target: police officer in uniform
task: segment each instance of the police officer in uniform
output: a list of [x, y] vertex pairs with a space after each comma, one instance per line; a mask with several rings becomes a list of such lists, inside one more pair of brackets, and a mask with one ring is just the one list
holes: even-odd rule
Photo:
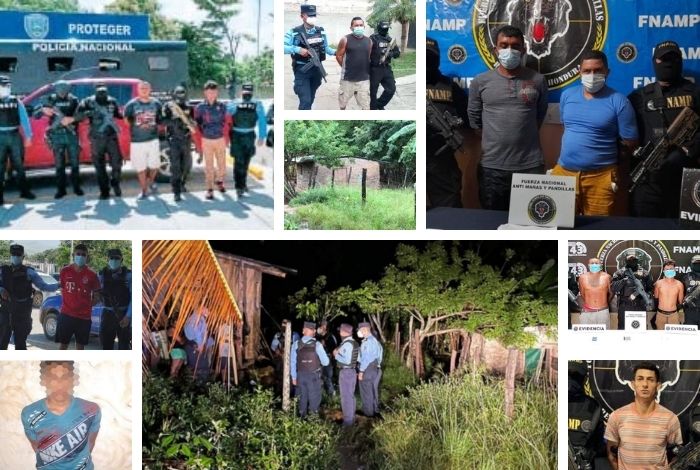
[[234, 160], [234, 181], [237, 194], [239, 198], [248, 192], [247, 181], [248, 168], [251, 159], [255, 154], [255, 146], [256, 142], [255, 127], [257, 122], [258, 129], [257, 146], [263, 146], [267, 135], [267, 122], [263, 103], [253, 97], [253, 84], [242, 84], [242, 98], [231, 102], [228, 106], [227, 112], [233, 117], [233, 123], [230, 133], [230, 153]]
[[163, 113], [170, 150], [171, 182], [175, 202], [181, 201], [181, 193], [186, 191], [186, 179], [192, 167], [192, 156], [191, 152], [192, 140], [192, 132], [190, 127], [179, 117], [173, 112], [174, 105], [177, 105], [183, 112], [187, 118], [192, 119], [192, 125], [196, 130], [196, 125], [193, 119], [193, 108], [187, 104], [187, 90], [184, 86], [180, 85], [173, 90], [173, 102], [163, 107]]
[[[636, 90], [629, 95], [629, 99], [635, 111], [641, 146], [645, 145], [649, 142], [658, 142], [681, 111], [686, 107], [690, 107], [695, 113], [700, 114], [700, 87], [683, 77], [683, 64], [681, 50], [674, 41], [664, 41], [655, 47], [653, 58], [656, 81]], [[679, 148], [674, 148], [666, 155], [660, 168], [655, 171], [648, 172], [646, 179], [636, 186], [631, 196], [631, 212], [633, 216], [678, 218], [680, 209], [680, 197], [683, 168], [698, 168], [700, 161], [700, 131], [691, 140]]]
[[103, 350], [113, 350], [115, 337], [117, 337], [119, 350], [129, 350], [131, 346], [131, 287], [132, 275], [131, 270], [122, 265], [123, 257], [120, 249], [108, 249], [108, 265], [98, 274], [101, 286], [101, 294], [104, 301], [104, 306], [101, 318], [100, 331], [100, 340]]
[[321, 367], [329, 364], [329, 359], [322, 345], [315, 338], [316, 324], [312, 322], [304, 322], [301, 339], [293, 343], [291, 350], [290, 364], [292, 383], [296, 387], [299, 398], [299, 411], [302, 418], [309, 412], [313, 415], [318, 414], [321, 401], [321, 392], [322, 388], [321, 377]]
[[[24, 148], [31, 145], [32, 133], [28, 115], [25, 107], [19, 99], [11, 94], [11, 82], [8, 76], [0, 76], [0, 170], [0, 205], [4, 204], [4, 192], [5, 170], [7, 166], [7, 155], [9, 154], [12, 167], [16, 173], [18, 185], [20, 190], [20, 197], [27, 199], [35, 199], [35, 195], [31, 191], [25, 175], [24, 164]], [[24, 143], [19, 131], [20, 126], [24, 134]]]
[[356, 406], [355, 397], [355, 392], [357, 380], [357, 368], [359, 353], [359, 344], [353, 337], [353, 327], [349, 324], [343, 323], [340, 327], [341, 344], [332, 351], [339, 371], [339, 384], [341, 403], [341, 407], [343, 414], [343, 426], [350, 426], [354, 423]]
[[[91, 147], [91, 159], [95, 167], [100, 193], [100, 199], [109, 199], [110, 184], [116, 197], [121, 197], [120, 183], [121, 169], [123, 159], [118, 139], [119, 129], [115, 119], [123, 119], [116, 99], [108, 94], [106, 83], [97, 83], [95, 90], [95, 94], [84, 99], [80, 104], [79, 113], [83, 113], [89, 118], [90, 126], [89, 134]], [[111, 178], [108, 177], [106, 166], [108, 160], [111, 167]]]
[[335, 55], [336, 51], [330, 47], [324, 29], [316, 24], [316, 5], [302, 4], [300, 11], [303, 24], [291, 29], [285, 34], [284, 47], [285, 54], [291, 54], [294, 77], [294, 91], [299, 99], [299, 110], [310, 110], [315, 98], [316, 91], [321, 84], [322, 78], [321, 71], [316, 67], [312, 67], [305, 71], [300, 70], [310, 61], [308, 50], [309, 46], [316, 51], [321, 61], [325, 60], [327, 55]]
[[[370, 36], [372, 43], [372, 47], [370, 57], [370, 110], [383, 110], [392, 98], [395, 93], [396, 89], [395, 81], [390, 62], [392, 58], [398, 58], [400, 55], [400, 50], [397, 44], [387, 53], [392, 40], [389, 34], [390, 23], [387, 21], [379, 21], [376, 32]], [[377, 98], [378, 87], [381, 84], [383, 91], [379, 98]], [[382, 59], [386, 53], [386, 60], [382, 63]]]
[[[462, 207], [461, 196], [462, 175], [454, 156], [455, 150], [445, 145], [446, 141], [437, 129], [427, 124], [426, 180], [427, 196], [432, 207]], [[458, 128], [453, 132], [462, 132], [468, 122], [467, 109], [467, 96], [463, 89], [455, 82], [440, 72], [440, 51], [437, 41], [429, 37], [426, 40], [426, 72], [427, 76], [426, 91], [426, 98], [431, 101], [441, 113], [448, 112], [453, 116], [461, 118], [464, 124]]]
[[577, 470], [591, 470], [595, 468], [594, 461], [597, 449], [596, 444], [601, 441], [602, 423], [602, 409], [598, 402], [585, 394], [584, 387], [587, 374], [587, 368], [584, 361], [569, 361], [568, 370], [568, 441], [575, 460]]
[[80, 151], [77, 124], [81, 118], [77, 111], [79, 104], [78, 98], [71, 93], [71, 86], [66, 80], [59, 80], [54, 85], [55, 92], [48, 96], [45, 103], [37, 112], [35, 117], [39, 118], [45, 116], [49, 116], [49, 127], [46, 133], [46, 142], [53, 152], [56, 166], [56, 177], [57, 191], [54, 197], [60, 199], [66, 195], [66, 158], [71, 166], [71, 183], [75, 194], [79, 196], [83, 195], [79, 173], [79, 155]]
[[683, 306], [685, 320], [685, 324], [690, 325], [697, 325], [700, 330], [700, 296], [696, 297], [690, 302], [688, 302], [688, 296], [692, 294], [696, 289], [700, 289], [700, 255], [694, 255], [691, 260], [691, 270], [683, 275], [680, 280], [684, 284], [685, 290], [685, 299]]
[[4, 350], [8, 349], [9, 341], [14, 332], [14, 342], [16, 350], [26, 350], [26, 340], [32, 328], [33, 285], [44, 291], [54, 292], [60, 287], [59, 283], [48, 284], [44, 282], [34, 269], [23, 264], [24, 250], [23, 245], [13, 244], [10, 248], [10, 264], [0, 266], [0, 297], [2, 304], [0, 311], [0, 349]]
[[358, 378], [363, 412], [366, 417], [373, 417], [379, 413], [379, 383], [382, 375], [381, 366], [383, 355], [383, 347], [376, 338], [372, 335], [370, 322], [363, 322], [358, 325], [358, 337], [362, 339], [359, 356]]
[[[626, 264], [624, 268], [618, 270], [613, 274], [612, 281], [612, 290], [618, 297], [618, 329], [625, 329], [625, 311], [647, 311], [647, 329], [652, 330], [651, 323], [653, 315], [653, 281], [648, 271], [644, 270], [638, 263], [639, 258], [635, 249], [628, 249], [626, 252]], [[646, 305], [645, 299], [638, 292], [634, 281], [630, 276], [629, 271], [632, 271], [634, 277], [640, 281], [643, 288], [651, 300], [652, 304], [651, 306]]]

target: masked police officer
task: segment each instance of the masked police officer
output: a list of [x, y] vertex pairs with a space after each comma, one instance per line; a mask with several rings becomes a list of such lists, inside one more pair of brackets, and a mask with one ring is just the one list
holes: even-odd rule
[[381, 367], [383, 356], [383, 347], [376, 338], [372, 335], [370, 322], [363, 322], [358, 324], [358, 337], [362, 339], [359, 356], [358, 379], [363, 412], [366, 417], [373, 417], [379, 413], [379, 384], [382, 376]]
[[[120, 183], [121, 169], [123, 159], [118, 139], [119, 128], [115, 120], [123, 118], [116, 99], [108, 94], [107, 84], [98, 82], [95, 89], [95, 94], [84, 99], [79, 106], [79, 113], [83, 113], [89, 118], [90, 126], [89, 134], [91, 149], [91, 158], [95, 168], [100, 192], [100, 199], [109, 199], [110, 184], [116, 197], [121, 197]], [[111, 167], [111, 178], [108, 177], [106, 166], [108, 160]]]
[[312, 322], [304, 322], [301, 339], [292, 343], [290, 362], [292, 384], [297, 387], [297, 393], [299, 397], [299, 412], [302, 419], [309, 412], [313, 415], [317, 414], [320, 406], [322, 385], [321, 378], [321, 367], [329, 365], [329, 359], [322, 345], [315, 338], [316, 324]]
[[[461, 196], [462, 175], [454, 156], [455, 148], [447, 145], [447, 141], [443, 136], [440, 129], [428, 123], [427, 130], [426, 186], [429, 202], [432, 207], [462, 207]], [[462, 119], [463, 125], [451, 130], [455, 132], [462, 132], [468, 122], [467, 109], [467, 96], [463, 89], [455, 82], [440, 72], [440, 52], [438, 42], [428, 37], [426, 41], [426, 72], [427, 76], [426, 89], [426, 99], [430, 101], [441, 114], [447, 112], [452, 116]]]
[[[398, 58], [400, 54], [400, 48], [394, 43], [394, 47], [390, 47], [392, 43], [392, 39], [389, 35], [390, 22], [386, 21], [379, 21], [376, 32], [370, 36], [372, 43], [372, 47], [370, 57], [370, 109], [375, 110], [383, 110], [392, 98], [395, 93], [396, 89], [395, 81], [392, 68], [390, 63], [392, 58]], [[383, 90], [382, 94], [377, 98], [378, 87], [381, 83]]]
[[[193, 115], [193, 108], [187, 104], [187, 90], [184, 86], [180, 85], [173, 90], [173, 101], [166, 104], [162, 109], [170, 150], [171, 183], [175, 201], [181, 201], [181, 192], [186, 192], [186, 179], [192, 167], [192, 156], [191, 152], [192, 138], [192, 133], [196, 128]], [[185, 120], [176, 112], [177, 108], [181, 109]]]
[[587, 368], [584, 361], [569, 361], [568, 370], [568, 437], [569, 445], [576, 463], [577, 470], [593, 470], [597, 443], [602, 442], [602, 409], [598, 402], [585, 394], [584, 387], [587, 374]]
[[[12, 167], [16, 173], [21, 197], [27, 199], [35, 199], [35, 195], [30, 190], [29, 184], [26, 178], [24, 167], [24, 148], [31, 145], [32, 133], [28, 115], [25, 107], [19, 99], [11, 94], [11, 82], [8, 76], [0, 76], [0, 170], [0, 205], [4, 204], [4, 192], [5, 170], [7, 166], [7, 155], [9, 154]], [[20, 126], [24, 134], [24, 142], [19, 131]]]
[[32, 328], [33, 284], [43, 291], [56, 291], [61, 285], [57, 283], [49, 284], [44, 282], [34, 269], [23, 264], [24, 249], [22, 245], [14, 244], [9, 247], [11, 264], [0, 266], [0, 296], [3, 306], [0, 312], [0, 349], [6, 350], [13, 332], [14, 335], [15, 350], [26, 350], [26, 340]]
[[697, 325], [700, 330], [700, 255], [694, 255], [691, 260], [691, 270], [682, 276], [680, 281], [684, 284], [685, 290], [685, 299], [683, 306], [685, 320], [685, 324], [690, 325]]
[[115, 337], [117, 337], [119, 350], [129, 350], [131, 346], [131, 287], [132, 275], [131, 270], [122, 265], [123, 257], [120, 249], [108, 249], [108, 265], [98, 274], [101, 286], [101, 293], [104, 303], [100, 327], [100, 339], [103, 350], [113, 350]]
[[[649, 142], [658, 142], [681, 111], [686, 107], [691, 108], [695, 113], [700, 114], [700, 87], [683, 77], [683, 63], [682, 54], [678, 44], [672, 41], [665, 41], [655, 46], [653, 59], [656, 81], [636, 90], [629, 95], [629, 99], [635, 111], [641, 146], [645, 145]], [[700, 166], [700, 132], [696, 132], [695, 136], [687, 143], [678, 148], [673, 147], [665, 157], [659, 169], [648, 173], [646, 178], [636, 186], [631, 196], [631, 211], [633, 216], [678, 218], [680, 208], [680, 197], [683, 168]]]
[[294, 77], [294, 91], [299, 99], [299, 110], [310, 110], [314, 101], [316, 92], [321, 84], [322, 78], [321, 70], [317, 67], [304, 67], [311, 61], [308, 49], [312, 48], [317, 54], [320, 61], [324, 61], [327, 55], [335, 55], [336, 51], [330, 47], [324, 29], [316, 24], [316, 5], [302, 4], [300, 11], [303, 24], [291, 29], [285, 34], [284, 45], [284, 54], [291, 54]]
[[241, 99], [235, 100], [228, 105], [227, 112], [234, 118], [230, 133], [230, 153], [234, 160], [234, 182], [238, 197], [242, 197], [248, 190], [246, 181], [250, 161], [256, 150], [255, 146], [256, 142], [255, 127], [257, 122], [258, 129], [257, 146], [263, 146], [267, 135], [267, 122], [263, 103], [253, 97], [254, 88], [252, 84], [243, 84]]
[[[618, 329], [625, 329], [625, 311], [647, 311], [647, 328], [651, 330], [651, 322], [654, 308], [652, 295], [653, 289], [653, 282], [649, 273], [640, 266], [638, 261], [639, 257], [635, 249], [628, 249], [625, 253], [626, 265], [613, 274], [612, 283], [612, 290], [618, 297]], [[639, 281], [644, 292], [652, 304], [648, 305], [644, 296], [639, 292], [635, 279]]]
[[71, 183], [75, 194], [79, 196], [83, 195], [79, 173], [79, 154], [80, 150], [77, 123], [82, 118], [77, 112], [79, 105], [79, 99], [71, 93], [71, 86], [66, 80], [60, 80], [53, 84], [55, 92], [50, 94], [41, 108], [37, 112], [36, 117], [49, 116], [49, 127], [46, 133], [46, 142], [53, 151], [56, 168], [56, 177], [57, 191], [54, 197], [60, 199], [66, 195], [66, 159], [68, 160], [71, 170]]

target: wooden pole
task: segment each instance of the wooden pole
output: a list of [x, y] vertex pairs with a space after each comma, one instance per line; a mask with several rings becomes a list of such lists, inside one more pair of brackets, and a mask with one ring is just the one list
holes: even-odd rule
[[421, 347], [420, 335], [421, 331], [419, 328], [414, 331], [415, 340], [414, 338], [415, 354], [415, 366], [416, 374], [420, 377], [424, 376], [423, 375], [422, 346]]
[[399, 322], [397, 321], [395, 325], [395, 333], [394, 340], [395, 348], [397, 356], [399, 356], [401, 351], [401, 338], [400, 333]]
[[412, 362], [414, 354], [413, 343], [413, 316], [411, 316], [409, 320], [408, 339], [409, 346], [408, 347], [408, 353], [406, 359], [406, 367], [413, 369], [413, 362]]
[[367, 169], [363, 167], [362, 172], [362, 206], [364, 207], [366, 203], [366, 187]]
[[290, 360], [292, 341], [291, 321], [286, 321], [285, 324], [284, 339], [285, 337], [284, 346], [283, 378], [282, 407], [284, 411], [289, 411], [291, 402], [290, 397], [290, 380], [291, 378], [290, 373], [291, 367]]
[[459, 339], [459, 335], [455, 332], [451, 332], [450, 335], [450, 346], [451, 350], [450, 365], [450, 375], [456, 370]]
[[461, 333], [462, 337], [462, 347], [459, 360], [459, 367], [462, 368], [466, 367], [468, 363], [470, 346], [470, 336], [468, 332], [464, 331]]
[[514, 413], [515, 377], [517, 365], [518, 354], [518, 350], [511, 347], [508, 351], [507, 361], [505, 375], [505, 410], [506, 416], [512, 420]]
[[332, 169], [331, 172], [331, 188], [335, 187], [334, 186], [334, 183], [335, 169]]

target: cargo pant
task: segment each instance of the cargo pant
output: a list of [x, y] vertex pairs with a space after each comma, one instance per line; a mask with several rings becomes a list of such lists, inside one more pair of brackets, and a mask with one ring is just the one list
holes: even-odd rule
[[[94, 166], [101, 195], [108, 195], [110, 191], [110, 185], [115, 191], [119, 191], [120, 185], [121, 171], [123, 159], [117, 136], [115, 135], [93, 135], [90, 140], [91, 146], [91, 159]], [[107, 163], [109, 163], [111, 170], [111, 177], [108, 176], [107, 169]]]
[[293, 87], [294, 93], [298, 96], [299, 100], [298, 110], [310, 110], [315, 99], [316, 91], [320, 87], [322, 79], [320, 71], [315, 66], [305, 72], [300, 71], [301, 66], [297, 65], [294, 69], [294, 83]]
[[255, 142], [256, 139], [255, 132], [241, 132], [233, 131], [231, 138], [231, 144], [230, 149], [231, 155], [234, 159], [234, 177], [235, 189], [242, 190], [247, 188], [247, 175], [250, 162], [256, 151]]
[[52, 133], [49, 138], [50, 146], [53, 152], [56, 168], [56, 184], [59, 192], [65, 192], [67, 183], [66, 174], [66, 163], [70, 164], [71, 172], [71, 184], [74, 191], [79, 190], [81, 185], [79, 173], [79, 155], [80, 149], [77, 135], [64, 131]]
[[321, 381], [320, 370], [313, 372], [299, 372], [297, 379], [297, 387], [299, 398], [299, 412], [301, 417], [305, 417], [307, 413], [318, 414], [321, 401]]
[[21, 194], [26, 194], [29, 190], [29, 185], [26, 176], [24, 166], [24, 145], [22, 137], [18, 131], [0, 131], [0, 167], [2, 170], [0, 173], [0, 200], [3, 194], [8, 153], [12, 168], [16, 174], [19, 189]]
[[192, 167], [191, 142], [191, 138], [179, 138], [169, 137], [170, 154], [171, 176], [171, 185], [174, 194], [180, 194], [185, 184], [188, 175]]
[[131, 350], [131, 327], [130, 323], [127, 327], [122, 328], [119, 323], [120, 321], [112, 310], [104, 309], [102, 313], [99, 334], [101, 345], [103, 350], [113, 350], [115, 338], [118, 338], [118, 350]]
[[355, 368], [342, 368], [339, 372], [339, 384], [341, 403], [341, 407], [343, 415], [343, 426], [349, 426], [354, 424], [355, 414], [356, 409], [355, 394], [357, 379], [357, 374]]
[[375, 364], [370, 364], [363, 373], [363, 380], [359, 381], [359, 385], [362, 402], [362, 406], [363, 414], [368, 417], [372, 417], [379, 412], [379, 384], [381, 377], [381, 369]]
[[27, 350], [26, 341], [32, 327], [32, 320], [31, 316], [32, 310], [32, 298], [22, 301], [8, 301], [6, 308], [4, 305], [0, 313], [0, 350], [4, 350], [8, 349], [10, 339], [14, 332], [14, 340], [15, 350]]

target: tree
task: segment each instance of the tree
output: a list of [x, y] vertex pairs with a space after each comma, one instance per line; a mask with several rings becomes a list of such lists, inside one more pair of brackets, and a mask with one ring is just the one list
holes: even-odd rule
[[273, 65], [274, 55], [272, 49], [266, 47], [260, 55], [238, 62], [235, 69], [235, 75], [240, 83], [250, 82], [258, 85], [269, 86], [273, 86], [274, 82], [274, 69]]
[[9, 262], [10, 252], [9, 247], [10, 249], [11, 242], [9, 241], [4, 240], [0, 240], [0, 263], [2, 263]]
[[374, 27], [378, 22], [383, 20], [390, 21], [396, 21], [400, 23], [402, 27], [401, 38], [401, 51], [405, 52], [407, 46], [410, 23], [416, 20], [416, 9], [415, 0], [374, 0], [371, 6], [372, 10], [367, 19], [368, 24]]
[[32, 11], [44, 11], [67, 12], [77, 12], [81, 10], [79, 5], [78, 0], [0, 0], [0, 10], [7, 10]]
[[114, 0], [105, 6], [105, 11], [109, 12], [122, 13], [147, 14], [149, 18], [150, 38], [156, 40], [175, 40], [180, 38], [180, 34], [181, 24], [174, 20], [169, 19], [161, 14], [161, 8], [158, 0]]
[[[122, 253], [124, 266], [131, 267], [132, 246], [131, 241], [115, 240], [73, 240], [73, 246], [82, 243], [88, 246], [88, 263], [91, 268], [96, 271], [100, 270], [108, 265], [108, 260], [107, 253], [108, 249], [119, 248]], [[60, 246], [54, 250], [56, 250], [54, 263], [60, 267], [72, 263], [71, 241], [65, 240], [60, 242]]]
[[230, 73], [230, 69], [220, 48], [218, 38], [208, 30], [193, 24], [187, 23], [182, 25], [181, 34], [180, 38], [188, 43], [189, 83], [191, 87], [200, 87], [208, 80], [214, 80], [220, 83], [224, 83]]

